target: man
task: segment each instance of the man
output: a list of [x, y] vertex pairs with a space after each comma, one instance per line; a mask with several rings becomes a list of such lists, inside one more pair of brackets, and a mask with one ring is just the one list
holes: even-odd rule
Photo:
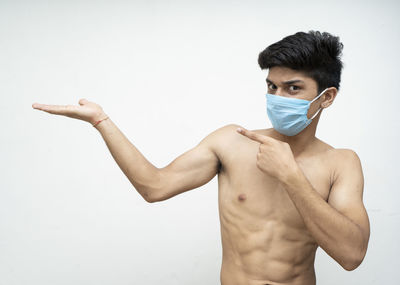
[[258, 63], [262, 69], [268, 69], [267, 114], [274, 128], [249, 131], [235, 123], [221, 127], [204, 138], [197, 146], [181, 155], [165, 167], [158, 168], [151, 164], [121, 132], [99, 105], [84, 99], [79, 100], [80, 106], [65, 106], [33, 104], [34, 108], [54, 114], [69, 116], [92, 123], [101, 134], [118, 165], [142, 197], [149, 202], [162, 201], [205, 184], [218, 174], [219, 204], [223, 253], [221, 276], [221, 285], [257, 285], [274, 284], [307, 285], [316, 284], [314, 264], [316, 250], [318, 245], [346, 270], [353, 270], [359, 266], [366, 254], [370, 232], [368, 216], [363, 204], [363, 175], [360, 160], [354, 151], [347, 149], [336, 149], [315, 137], [316, 128], [323, 109], [332, 104], [338, 92], [342, 65], [340, 58], [343, 46], [338, 38], [327, 33], [311, 31], [307, 33], [300, 32], [284, 38], [268, 47], [259, 54]]

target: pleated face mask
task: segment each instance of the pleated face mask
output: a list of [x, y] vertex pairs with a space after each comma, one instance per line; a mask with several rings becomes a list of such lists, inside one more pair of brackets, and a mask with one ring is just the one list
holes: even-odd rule
[[280, 133], [289, 136], [293, 136], [299, 133], [304, 129], [311, 123], [313, 118], [317, 115], [322, 108], [319, 108], [315, 114], [309, 119], [307, 118], [307, 114], [310, 107], [311, 103], [318, 99], [329, 88], [327, 88], [316, 97], [310, 101], [302, 99], [294, 98], [290, 98], [272, 94], [266, 93], [267, 109], [267, 113], [270, 120], [272, 124], [274, 129]]

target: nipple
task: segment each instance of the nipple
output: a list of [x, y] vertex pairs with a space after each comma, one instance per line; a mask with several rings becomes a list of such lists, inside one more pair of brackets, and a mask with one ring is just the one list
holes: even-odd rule
[[246, 195], [244, 194], [240, 194], [238, 197], [239, 201], [244, 201], [246, 199]]

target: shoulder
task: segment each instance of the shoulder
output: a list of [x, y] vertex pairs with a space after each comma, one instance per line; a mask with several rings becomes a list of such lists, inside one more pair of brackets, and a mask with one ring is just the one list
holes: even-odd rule
[[237, 134], [236, 129], [240, 127], [239, 125], [235, 124], [226, 124], [214, 130], [205, 137], [211, 139], [212, 139], [217, 142], [227, 138], [228, 137], [232, 136]]
[[351, 149], [339, 148], [333, 148], [328, 151], [330, 155], [339, 165], [342, 165], [350, 163], [360, 163], [360, 159], [358, 155], [355, 151]]
[[362, 167], [360, 158], [354, 150], [342, 148], [338, 149], [332, 148], [334, 149], [329, 150], [330, 160], [333, 164], [333, 170], [334, 168], [333, 177], [333, 181], [339, 181], [341, 178], [353, 176], [353, 178], [359, 177], [361, 180], [363, 175], [362, 171]]
[[243, 143], [243, 136], [236, 131], [239, 127], [243, 127], [238, 124], [231, 123], [222, 126], [218, 128], [211, 132], [208, 136], [203, 139], [201, 143], [206, 143], [218, 157], [222, 161], [228, 161], [228, 157], [233, 153], [238, 153], [242, 151], [245, 146]]
[[235, 131], [240, 126], [236, 124], [226, 124], [214, 130], [207, 135], [200, 143], [201, 144], [206, 144], [215, 151], [216, 151], [222, 148], [226, 147], [231, 144], [236, 137], [237, 139], [239, 134]]
[[342, 165], [351, 162], [359, 162], [360, 160], [358, 155], [354, 150], [347, 148], [336, 148], [329, 144], [317, 138], [318, 142], [318, 147], [321, 151], [321, 153], [325, 154], [324, 159], [328, 159], [328, 161], [332, 161], [339, 165]]

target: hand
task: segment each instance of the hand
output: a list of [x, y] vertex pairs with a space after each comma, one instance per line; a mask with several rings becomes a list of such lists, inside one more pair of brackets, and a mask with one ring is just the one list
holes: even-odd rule
[[298, 168], [297, 162], [295, 160], [289, 144], [264, 135], [259, 134], [242, 128], [238, 128], [237, 131], [241, 134], [251, 139], [260, 143], [259, 150], [257, 154], [257, 167], [262, 171], [267, 174], [272, 176], [283, 182], [285, 182], [295, 173]]
[[32, 104], [32, 107], [35, 109], [41, 110], [52, 114], [61, 115], [81, 120], [91, 123], [92, 125], [98, 120], [103, 119], [108, 116], [104, 112], [101, 106], [93, 102], [91, 102], [85, 99], [79, 99], [79, 106], [73, 105], [48, 105], [36, 103]]

